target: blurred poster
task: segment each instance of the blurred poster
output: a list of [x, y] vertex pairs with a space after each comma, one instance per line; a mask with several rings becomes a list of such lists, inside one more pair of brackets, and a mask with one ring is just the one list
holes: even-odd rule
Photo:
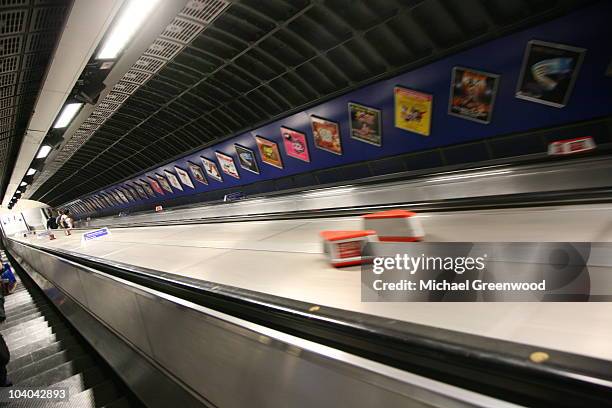
[[123, 188], [119, 188], [119, 191], [127, 198], [129, 202], [132, 202], [136, 201], [136, 198], [132, 196], [131, 192], [129, 190], [124, 187]]
[[215, 152], [218, 161], [222, 171], [227, 174], [233, 177], [238, 179], [240, 178], [239, 174], [232, 157], [219, 152]]
[[281, 169], [283, 168], [283, 166], [278, 144], [274, 142], [264, 138], [260, 136], [255, 136], [255, 138], [262, 161], [265, 163]]
[[289, 128], [281, 127], [281, 132], [284, 146], [286, 154], [291, 157], [307, 162], [310, 162], [308, 147], [306, 137], [306, 135], [300, 132], [295, 131]]
[[395, 127], [408, 131], [426, 136], [430, 135], [433, 96], [402, 87], [394, 87], [395, 114]]
[[528, 43], [525, 54], [515, 97], [556, 107], [562, 107], [566, 105], [575, 82], [586, 50], [581, 48], [533, 40]]
[[156, 173], [156, 178], [159, 184], [162, 188], [164, 190], [170, 193], [174, 192], [173, 191], [168, 181], [164, 176], [157, 174]]
[[149, 178], [149, 183], [150, 185], [157, 194], [161, 195], [165, 195], [164, 191], [157, 180], [150, 177]]
[[314, 116], [311, 116], [311, 123], [315, 146], [320, 149], [325, 150], [338, 155], [342, 155], [342, 151], [339, 125], [335, 122]]
[[134, 199], [134, 201], [136, 201], [140, 198], [139, 197], [136, 191], [131, 185], [127, 184], [128, 185], [124, 185], [124, 189], [127, 190]]
[[499, 75], [478, 71], [460, 67], [454, 67], [452, 72], [451, 91], [449, 106], [449, 114], [470, 120], [486, 124], [491, 121], [495, 98], [497, 91]]
[[130, 202], [126, 195], [125, 194], [121, 189], [116, 189], [115, 192], [119, 197], [120, 201], [127, 204]]
[[196, 181], [205, 185], [208, 185], [208, 182], [201, 167], [198, 165], [192, 162], [188, 162], [188, 166], [192, 174]]
[[167, 170], [163, 170], [167, 178], [172, 186], [173, 187], [178, 190], [183, 191], [183, 187], [178, 179], [175, 174]]
[[201, 159], [205, 170], [207, 175], [212, 178], [220, 182], [224, 181], [223, 180], [216, 163], [213, 161], [201, 156]]
[[140, 180], [140, 184], [143, 188], [147, 194], [150, 198], [155, 198], [154, 188], [153, 190], [152, 185], [153, 184], [150, 184], [145, 181]]
[[351, 138], [380, 147], [382, 144], [382, 137], [381, 114], [380, 110], [355, 103], [350, 103], [348, 104]]
[[195, 187], [188, 172], [181, 168], [177, 166], [175, 166], [175, 170], [180, 180], [184, 185], [189, 187], [193, 189]]
[[244, 169], [259, 175], [259, 170], [254, 151], [238, 144], [234, 144], [235, 149], [239, 160], [240, 166]]
[[140, 197], [140, 198], [144, 200], [148, 199], [148, 197], [144, 189], [139, 183], [135, 182], [133, 183], [133, 187], [137, 193]]

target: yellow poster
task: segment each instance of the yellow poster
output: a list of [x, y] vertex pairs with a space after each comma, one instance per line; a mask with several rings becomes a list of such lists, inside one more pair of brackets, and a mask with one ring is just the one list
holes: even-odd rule
[[426, 136], [429, 136], [431, 124], [431, 115], [433, 96], [405, 88], [399, 87], [395, 87], [394, 91], [395, 103], [395, 127]]

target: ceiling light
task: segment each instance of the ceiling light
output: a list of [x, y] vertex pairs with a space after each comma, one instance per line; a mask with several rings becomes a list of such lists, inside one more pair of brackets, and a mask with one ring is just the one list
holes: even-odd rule
[[35, 169], [31, 168], [27, 171], [26, 176], [29, 176], [33, 175], [38, 171]]
[[21, 193], [21, 191], [19, 190], [17, 190], [16, 193]]
[[52, 147], [48, 145], [45, 145], [41, 146], [36, 157], [36, 159], [46, 158], [52, 149]]
[[25, 181], [22, 181], [20, 184], [20, 186], [27, 186], [28, 182], [27, 184]]
[[83, 104], [81, 103], [69, 103], [64, 106], [61, 112], [53, 127], [54, 128], [63, 128], [67, 126], [72, 120], [76, 115]]
[[101, 49], [97, 56], [97, 59], [114, 59], [122, 50], [156, 5], [158, 0], [130, 0], [118, 19], [114, 24]]

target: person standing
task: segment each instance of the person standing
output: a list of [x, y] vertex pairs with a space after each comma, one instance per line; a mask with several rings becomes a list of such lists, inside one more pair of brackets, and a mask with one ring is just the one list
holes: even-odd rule
[[64, 210], [60, 219], [60, 225], [63, 225], [65, 231], [65, 235], [69, 236], [71, 235], [71, 231], [73, 227], [73, 220], [68, 210]]

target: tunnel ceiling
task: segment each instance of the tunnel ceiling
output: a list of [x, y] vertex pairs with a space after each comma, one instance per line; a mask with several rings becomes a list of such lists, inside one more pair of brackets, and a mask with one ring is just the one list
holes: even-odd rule
[[405, 0], [244, 0], [233, 2], [227, 9], [122, 103], [111, 117], [106, 120], [79, 149], [34, 191], [29, 192], [30, 198], [58, 205], [126, 178], [182, 154], [316, 103], [364, 84], [431, 61], [453, 52], [565, 13], [589, 2], [564, 0], [427, 0], [423, 1]]
[[35, 104], [46, 71], [69, 10], [72, 1], [32, 0], [2, 0], [0, 5], [0, 190], [4, 191], [9, 181], [21, 143]]

